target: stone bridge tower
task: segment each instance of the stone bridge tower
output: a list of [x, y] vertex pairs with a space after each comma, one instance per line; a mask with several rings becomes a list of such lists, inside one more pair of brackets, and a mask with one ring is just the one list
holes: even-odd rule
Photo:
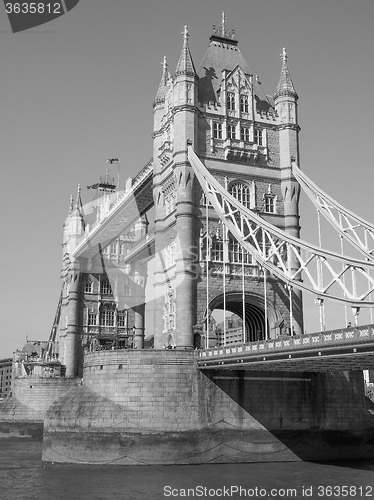
[[[189, 30], [184, 29], [182, 50], [174, 75], [169, 74], [166, 58], [164, 58], [162, 76], [154, 104], [154, 187], [156, 250], [155, 277], [155, 347], [160, 348], [165, 344], [182, 348], [194, 347], [198, 331], [206, 337], [210, 311], [224, 308], [244, 318], [246, 340], [255, 340], [265, 336], [274, 337], [291, 332], [301, 333], [303, 328], [301, 295], [287, 288], [271, 276], [264, 276], [263, 270], [240, 247], [222, 226], [212, 208], [206, 205], [206, 200], [189, 164], [187, 154], [187, 144], [191, 144], [201, 160], [227, 190], [249, 208], [276, 226], [295, 236], [299, 237], [299, 188], [291, 172], [291, 162], [299, 158], [297, 107], [297, 96], [288, 69], [286, 52], [283, 48], [281, 76], [274, 96], [264, 94], [258, 77], [254, 75], [240, 51], [233, 31], [228, 30], [223, 13], [221, 25], [215, 27], [207, 50], [196, 72], [188, 44]], [[290, 299], [292, 303], [292, 320], [290, 316]]]

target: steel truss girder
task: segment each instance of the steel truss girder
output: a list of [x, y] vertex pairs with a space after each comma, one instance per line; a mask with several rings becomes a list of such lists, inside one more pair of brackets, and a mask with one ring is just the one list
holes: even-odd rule
[[374, 261], [359, 260], [332, 252], [313, 245], [290, 235], [269, 223], [244, 206], [230, 194], [226, 190], [209, 172], [193, 150], [189, 145], [188, 150], [188, 158], [196, 176], [204, 192], [223, 224], [244, 249], [251, 254], [258, 264], [289, 286], [311, 293], [321, 300], [327, 299], [348, 304], [353, 307], [372, 307], [374, 303], [371, 299], [371, 295], [374, 291], [374, 279], [370, 274], [374, 269]]
[[296, 163], [292, 163], [292, 172], [302, 188], [316, 208], [344, 239], [348, 241], [360, 252], [368, 259], [374, 259], [374, 226], [349, 210], [341, 205], [310, 180], [299, 168]]

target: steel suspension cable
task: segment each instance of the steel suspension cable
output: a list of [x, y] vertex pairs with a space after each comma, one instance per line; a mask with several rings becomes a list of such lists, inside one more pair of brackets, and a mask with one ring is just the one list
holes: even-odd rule
[[226, 261], [228, 254], [228, 250], [226, 247], [226, 227], [224, 223], [223, 226], [223, 246], [224, 250], [223, 261], [223, 286], [224, 318], [224, 346], [226, 346], [226, 278], [225, 280], [226, 274]]
[[[365, 239], [365, 244], [366, 248], [368, 248], [368, 244], [367, 231], [366, 229], [364, 233]], [[373, 309], [374, 308], [370, 307], [370, 321], [372, 325], [373, 323]], [[373, 299], [372, 298], [372, 294], [370, 292], [369, 296], [369, 300]], [[370, 269], [368, 267], [367, 271], [370, 278]], [[370, 288], [370, 280], [368, 277], [368, 285]]]
[[[317, 299], [320, 309], [320, 323], [321, 331], [325, 331], [325, 313], [324, 300], [322, 299]], [[319, 286], [321, 289], [323, 286], [323, 279], [322, 262], [319, 256], [317, 259], [318, 272], [318, 276]], [[317, 211], [318, 229], [319, 247], [322, 248], [321, 223], [320, 225], [320, 212], [318, 209]]]
[[209, 349], [209, 314], [209, 251], [208, 253], [209, 247], [209, 219], [208, 208], [209, 202], [208, 198], [204, 193], [206, 204], [206, 316], [206, 348]]
[[[344, 254], [343, 241], [343, 237], [340, 233], [340, 245], [341, 253], [342, 257]], [[348, 305], [344, 304], [345, 316], [345, 325], [348, 326], [348, 317], [347, 306]], [[339, 212], [339, 222], [341, 226], [341, 215]], [[343, 275], [343, 283], [345, 287], [345, 275]], [[344, 265], [342, 262], [342, 270], [344, 270]], [[346, 296], [345, 292], [344, 295], [345, 296]]]
[[267, 303], [267, 272], [266, 268], [263, 268], [264, 276], [264, 300], [265, 320], [265, 340], [269, 339], [268, 338], [268, 322]]
[[293, 329], [294, 331], [293, 324], [293, 313], [292, 294], [292, 287], [289, 285], [288, 284], [289, 296], [290, 315], [290, 335], [293, 336]]
[[[262, 266], [263, 274], [264, 294], [264, 305], [265, 323], [264, 327], [265, 331], [264, 330], [265, 339], [267, 339], [267, 303], [266, 276], [266, 268]], [[267, 256], [265, 240], [263, 237], [262, 243], [262, 247], [263, 255]]]
[[[224, 346], [226, 346], [226, 261], [228, 260], [229, 252], [229, 244], [227, 240], [227, 229], [225, 224], [223, 224], [223, 243], [224, 253], [223, 260], [224, 258], [223, 267], [223, 278], [224, 312]], [[226, 175], [224, 179], [225, 183], [225, 189], [227, 192], [228, 186], [228, 180]]]
[[[243, 337], [243, 343], [247, 342], [246, 341], [246, 321], [245, 300], [245, 280], [244, 278], [245, 274], [244, 259], [245, 255], [243, 246], [241, 246], [242, 256], [242, 303], [243, 325], [242, 333]], [[243, 223], [243, 218], [241, 218], [241, 229], [244, 236]]]

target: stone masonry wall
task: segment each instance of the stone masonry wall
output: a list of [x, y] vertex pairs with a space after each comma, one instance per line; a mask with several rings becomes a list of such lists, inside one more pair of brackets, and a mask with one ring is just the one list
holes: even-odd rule
[[242, 462], [338, 458], [370, 455], [374, 450], [373, 417], [365, 407], [361, 373], [355, 372], [318, 374], [215, 370], [204, 373], [196, 369], [193, 351], [164, 350], [134, 351], [100, 351], [86, 356], [83, 384], [68, 392], [48, 410], [45, 425], [43, 460], [50, 461], [131, 464], [171, 463]]
[[13, 392], [12, 396], [5, 398], [0, 403], [0, 437], [18, 437], [22, 436], [27, 437], [41, 438], [43, 434], [43, 421], [47, 410], [53, 401], [60, 399], [65, 393], [78, 384], [78, 379], [54, 378], [32, 377], [18, 378], [14, 378]]
[[0, 422], [5, 421], [36, 421], [43, 422], [47, 410], [53, 401], [57, 400], [78, 383], [77, 379], [70, 379], [61, 377], [57, 378], [46, 378], [29, 376], [31, 377], [17, 378], [14, 381], [13, 392], [12, 396], [3, 400], [0, 404]]

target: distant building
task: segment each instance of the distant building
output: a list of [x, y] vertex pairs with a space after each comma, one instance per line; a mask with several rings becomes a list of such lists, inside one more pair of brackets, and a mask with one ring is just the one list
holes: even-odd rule
[[243, 320], [233, 313], [232, 315], [227, 315], [226, 320], [216, 325], [216, 331], [217, 345], [229, 345], [236, 344], [244, 342], [243, 333]]
[[34, 376], [53, 377], [61, 375], [61, 364], [58, 359], [58, 345], [54, 345], [52, 350], [50, 344], [46, 341], [32, 341], [28, 340], [21, 350], [16, 350], [14, 354], [14, 366], [13, 377], [19, 377]]
[[6, 358], [0, 360], [0, 399], [11, 395], [12, 387], [12, 358]]

